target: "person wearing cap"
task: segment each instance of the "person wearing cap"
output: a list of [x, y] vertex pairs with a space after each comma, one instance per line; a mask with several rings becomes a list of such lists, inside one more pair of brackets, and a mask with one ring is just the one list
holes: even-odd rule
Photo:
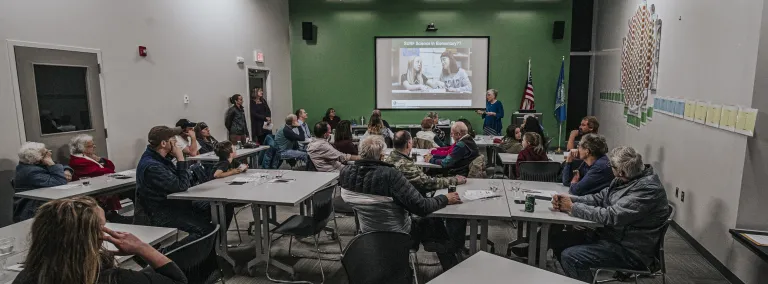
[[180, 119], [175, 125], [183, 130], [176, 137], [176, 146], [180, 148], [184, 154], [192, 156], [196, 156], [199, 154], [198, 150], [198, 146], [196, 136], [194, 128], [197, 124], [186, 119]]
[[198, 149], [199, 154], [203, 154], [215, 151], [216, 145], [220, 142], [211, 135], [209, 127], [205, 122], [198, 122], [194, 128], [195, 134], [197, 139], [197, 143], [199, 150]]
[[[136, 201], [139, 218], [146, 217], [147, 225], [176, 228], [190, 234], [186, 237], [173, 245], [177, 247], [200, 238], [211, 232], [215, 228], [211, 223], [209, 204], [182, 200], [170, 200], [166, 197], [170, 194], [187, 191], [190, 186], [189, 162], [185, 158], [182, 148], [178, 147], [176, 138], [183, 130], [179, 128], [171, 128], [164, 126], [155, 126], [148, 133], [148, 145], [141, 157], [136, 170]], [[168, 157], [170, 155], [176, 159], [175, 165]]]

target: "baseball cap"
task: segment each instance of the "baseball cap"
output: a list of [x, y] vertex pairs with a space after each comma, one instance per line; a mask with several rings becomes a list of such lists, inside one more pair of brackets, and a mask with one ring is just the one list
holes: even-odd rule
[[171, 138], [181, 133], [182, 129], [177, 127], [175, 128], [170, 128], [166, 126], [155, 126], [149, 131], [148, 136], [148, 143], [153, 146], [157, 146], [163, 141], [169, 140]]
[[191, 122], [187, 119], [180, 119], [175, 125], [176, 127], [185, 128], [195, 127], [196, 123], [192, 122]]

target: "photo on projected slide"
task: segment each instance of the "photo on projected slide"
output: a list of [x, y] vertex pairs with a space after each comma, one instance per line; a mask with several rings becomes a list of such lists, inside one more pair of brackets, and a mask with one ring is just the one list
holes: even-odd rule
[[488, 56], [488, 38], [478, 37], [436, 38], [376, 38], [376, 98], [377, 108], [384, 109], [413, 108], [467, 108], [484, 108], [484, 93], [487, 88]]
[[403, 91], [414, 93], [472, 93], [472, 85], [469, 74], [472, 74], [469, 58], [470, 48], [399, 48], [399, 56], [393, 56], [393, 59], [400, 59], [392, 64], [394, 74], [402, 74], [393, 78], [393, 86], [399, 85], [400, 89], [392, 92]]

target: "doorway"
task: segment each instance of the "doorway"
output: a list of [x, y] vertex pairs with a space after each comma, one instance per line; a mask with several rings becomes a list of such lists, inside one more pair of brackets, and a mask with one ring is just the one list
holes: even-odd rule
[[[250, 112], [256, 110], [266, 115], [271, 118], [271, 110], [269, 107], [269, 103], [271, 100], [271, 95], [269, 94], [268, 81], [269, 70], [253, 68], [248, 68], [247, 71], [249, 98], [250, 96], [249, 105], [249, 111], [250, 117], [249, 122], [251, 126], [251, 138], [261, 143], [265, 142], [263, 140], [266, 134], [270, 134], [272, 133], [268, 125], [264, 124], [264, 120]], [[254, 99], [256, 95], [255, 91], [259, 89], [263, 92], [263, 97], [266, 102], [266, 106], [258, 105], [260, 106], [254, 106], [255, 102]]]
[[54, 160], [62, 164], [68, 164], [70, 155], [68, 144], [73, 137], [80, 134], [87, 134], [93, 136], [98, 155], [107, 157], [106, 140], [107, 136], [102, 101], [99, 58], [97, 52], [84, 52], [18, 45], [12, 45], [18, 86], [18, 94], [17, 109], [21, 110], [20, 124], [22, 122], [20, 137], [22, 141], [32, 141], [44, 143], [53, 152]]

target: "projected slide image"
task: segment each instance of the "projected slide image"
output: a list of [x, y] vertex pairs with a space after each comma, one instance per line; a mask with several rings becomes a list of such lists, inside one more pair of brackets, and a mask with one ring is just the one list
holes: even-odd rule
[[463, 37], [449, 38], [427, 38], [376, 38], [376, 100], [377, 108], [384, 109], [411, 108], [483, 108], [485, 104], [485, 91], [487, 87], [488, 57], [488, 37]]
[[[400, 86], [399, 91], [403, 91], [415, 93], [421, 92], [432, 93], [472, 93], [471, 73], [469, 61], [470, 48], [401, 48], [396, 51], [399, 56], [392, 56], [397, 62], [392, 63], [393, 73], [401, 76], [393, 76], [393, 86]], [[398, 88], [392, 91], [398, 94]]]

